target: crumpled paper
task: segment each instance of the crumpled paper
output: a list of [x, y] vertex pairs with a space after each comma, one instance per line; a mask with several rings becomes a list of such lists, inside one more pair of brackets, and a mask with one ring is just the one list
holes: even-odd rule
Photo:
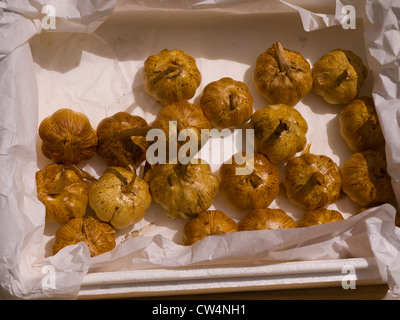
[[[83, 277], [89, 272], [153, 268], [219, 265], [236, 265], [252, 263], [272, 263], [278, 261], [322, 259], [338, 259], [350, 257], [375, 257], [382, 273], [382, 278], [390, 284], [387, 298], [395, 298], [399, 296], [397, 268], [398, 229], [394, 227], [395, 209], [390, 205], [385, 205], [365, 211], [342, 222], [305, 229], [258, 231], [252, 233], [244, 232], [205, 238], [191, 247], [185, 247], [162, 234], [151, 234], [123, 241], [112, 251], [91, 259], [86, 245], [82, 243], [62, 249], [56, 256], [44, 256], [48, 242], [42, 240], [49, 232], [44, 222], [44, 208], [36, 198], [34, 175], [41, 160], [37, 150], [37, 126], [45, 111], [38, 107], [38, 98], [42, 93], [35, 79], [41, 77], [32, 58], [32, 53], [28, 41], [42, 31], [45, 14], [41, 11], [45, 4], [56, 6], [56, 29], [48, 32], [66, 31], [76, 33], [91, 34], [97, 30], [113, 12], [134, 8], [139, 10], [156, 9], [168, 5], [162, 1], [100, 1], [96, 2], [78, 1], [25, 1], [0, 1], [0, 81], [4, 93], [0, 102], [2, 117], [0, 121], [1, 136], [0, 145], [1, 178], [0, 191], [0, 257], [0, 277], [1, 295], [7, 298], [76, 298]], [[395, 22], [399, 11], [388, 8], [379, 1], [368, 1], [360, 5], [358, 1], [336, 1], [336, 13], [332, 15], [311, 12], [283, 1], [239, 1], [173, 1], [170, 8], [185, 10], [227, 10], [234, 13], [267, 11], [280, 12], [287, 6], [299, 12], [305, 31], [319, 30], [340, 25], [343, 21], [343, 5], [355, 5], [358, 16], [363, 18], [365, 26], [365, 41], [368, 52], [368, 62], [374, 78], [373, 91], [381, 121], [385, 129], [390, 171], [396, 185], [399, 172], [398, 142], [391, 135], [399, 130], [397, 120], [397, 100], [398, 70], [395, 66], [398, 50], [395, 42], [388, 42], [387, 33], [398, 35]], [[121, 103], [129, 106], [137, 95], [124, 95], [122, 89], [120, 101], [113, 105], [111, 99], [106, 110], [98, 109], [96, 121], [116, 110]], [[105, 75], [122, 71], [110, 61], [115, 69], [104, 68]], [[83, 97], [90, 103], [96, 93]], [[45, 44], [52, 42], [52, 37], [40, 39]], [[53, 62], [41, 61], [51, 69]], [[201, 65], [207, 66], [205, 59], [199, 58]], [[72, 67], [68, 65], [63, 72], [69, 71]], [[138, 105], [134, 111], [141, 111]]]

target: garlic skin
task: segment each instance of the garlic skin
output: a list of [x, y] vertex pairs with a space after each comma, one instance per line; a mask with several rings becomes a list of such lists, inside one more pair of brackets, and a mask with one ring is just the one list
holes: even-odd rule
[[95, 212], [99, 220], [110, 223], [116, 229], [122, 229], [137, 223], [143, 219], [146, 211], [149, 207], [152, 200], [148, 185], [144, 180], [139, 178], [133, 170], [112, 166], [114, 167], [108, 167], [97, 181], [91, 185], [89, 193], [89, 203], [91, 207]]
[[385, 144], [385, 140], [381, 128], [372, 97], [363, 97], [353, 100], [352, 102], [342, 109], [339, 116], [340, 132], [341, 135], [349, 147], [354, 152], [358, 152], [370, 149], [377, 149]]
[[241, 220], [238, 227], [239, 231], [259, 230], [278, 229], [283, 229], [296, 228], [296, 224], [294, 220], [284, 211], [280, 209], [260, 208], [261, 209], [256, 209], [249, 212], [246, 217]]
[[[281, 177], [279, 169], [270, 163], [266, 157], [258, 153], [254, 153], [254, 167], [252, 173], [245, 175], [237, 175], [236, 168], [243, 168], [246, 164], [238, 164], [235, 160], [234, 155], [229, 163], [223, 163], [220, 167], [219, 171], [220, 181], [220, 189], [228, 203], [234, 208], [240, 210], [248, 210], [268, 207], [274, 199], [278, 196], [280, 188], [280, 181]], [[246, 157], [245, 153], [241, 153], [243, 157]]]
[[360, 57], [353, 52], [349, 50], [336, 49], [322, 56], [314, 65], [312, 71], [312, 75], [314, 83], [314, 90], [316, 94], [322, 96], [325, 101], [331, 104], [345, 104], [349, 103], [357, 97], [362, 86], [368, 74], [368, 70]]
[[160, 204], [169, 218], [173, 219], [178, 218], [188, 219], [194, 217], [211, 206], [215, 197], [219, 190], [219, 180], [212, 172], [209, 164], [199, 159], [199, 163], [190, 162], [187, 164], [169, 164], [155, 164], [147, 171], [144, 177], [145, 181], [149, 184], [150, 190], [153, 200]]
[[52, 249], [52, 254], [54, 255], [63, 248], [69, 245], [74, 245], [83, 241], [88, 245], [90, 251], [91, 257], [97, 256], [104, 253], [112, 250], [116, 246], [115, 235], [115, 231], [108, 223], [103, 223], [90, 216], [85, 218], [75, 218], [70, 220], [56, 231], [55, 240]]
[[171, 49], [173, 50], [163, 49], [160, 53], [150, 56], [145, 60], [143, 74], [144, 86], [146, 93], [158, 100], [164, 106], [180, 100], [190, 100], [195, 94], [201, 82], [201, 75], [194, 58], [190, 56], [183, 51], [178, 49]]
[[36, 173], [37, 195], [38, 199], [45, 205], [46, 213], [46, 221], [62, 224], [75, 217], [82, 217], [85, 215], [88, 201], [88, 197], [89, 185], [79, 173], [77, 170], [72, 167], [52, 163], [48, 165], [43, 169]]
[[394, 194], [391, 182], [391, 178], [387, 171], [387, 164], [384, 150], [373, 150], [369, 149], [358, 153], [354, 153], [343, 165], [340, 171], [343, 179], [343, 192], [350, 197], [351, 200], [363, 207], [368, 207], [392, 201], [394, 198]]
[[240, 81], [236, 81], [229, 77], [225, 77], [210, 83], [205, 86], [203, 93], [200, 99], [200, 105], [204, 112], [206, 117], [210, 120], [211, 124], [218, 129], [239, 127], [249, 120], [253, 112], [253, 99], [246, 84]]
[[238, 231], [238, 227], [236, 222], [220, 210], [208, 210], [202, 212], [196, 217], [186, 222], [183, 231], [183, 245], [189, 246], [202, 239], [208, 236], [236, 232]]
[[319, 208], [314, 210], [305, 212], [303, 216], [296, 226], [299, 228], [308, 227], [318, 225], [335, 222], [344, 220], [344, 219], [341, 213], [335, 210], [331, 210], [324, 208]]
[[306, 121], [296, 109], [283, 104], [269, 105], [264, 108], [257, 111], [252, 115], [250, 122], [250, 128], [254, 129], [255, 151], [264, 154], [273, 163], [285, 162], [296, 154], [304, 149], [307, 143], [307, 139], [306, 135], [308, 130], [308, 125]]
[[259, 93], [267, 100], [269, 104], [285, 104], [292, 107], [308, 95], [312, 88], [313, 82], [310, 65], [299, 52], [294, 51], [283, 48], [279, 41], [270, 48], [259, 56], [256, 62], [256, 66], [254, 71], [253, 78]]
[[95, 153], [98, 140], [96, 132], [92, 127], [88, 118], [83, 113], [77, 112], [67, 108], [63, 108], [56, 111], [51, 115], [44, 119], [40, 124], [38, 133], [42, 141], [41, 149], [45, 157], [57, 163], [67, 165], [74, 164], [78, 164], [85, 160], [92, 158]]
[[142, 117], [132, 115], [126, 112], [119, 112], [102, 120], [97, 127], [98, 142], [97, 153], [106, 160], [109, 166], [120, 166], [125, 167], [129, 165], [136, 167], [140, 165], [146, 158], [146, 152], [150, 142], [146, 140], [146, 136], [130, 136], [129, 134], [125, 134], [129, 129], [140, 128], [148, 129], [149, 127], [148, 123]]
[[342, 180], [338, 166], [328, 157], [324, 155], [317, 155], [309, 153], [305, 153], [297, 157], [292, 158], [286, 163], [284, 172], [283, 183], [286, 190], [286, 195], [292, 203], [306, 210], [312, 210], [326, 206], [335, 202], [339, 199], [341, 191]]

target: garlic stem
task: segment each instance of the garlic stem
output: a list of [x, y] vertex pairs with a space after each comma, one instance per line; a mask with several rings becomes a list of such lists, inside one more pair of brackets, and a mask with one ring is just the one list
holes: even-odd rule
[[311, 178], [310, 176], [310, 181], [311, 181], [319, 185], [323, 185], [325, 181], [325, 177], [322, 173], [317, 171], [317, 172], [312, 173]]
[[146, 136], [148, 132], [153, 128], [149, 127], [137, 127], [135, 128], [126, 129], [118, 133], [119, 138], [123, 139], [122, 138], [134, 136]]
[[273, 47], [276, 53], [278, 64], [280, 71], [285, 73], [286, 72], [290, 69], [291, 65], [291, 63], [289, 59], [288, 59], [282, 46], [280, 42], [277, 42], [273, 44]]

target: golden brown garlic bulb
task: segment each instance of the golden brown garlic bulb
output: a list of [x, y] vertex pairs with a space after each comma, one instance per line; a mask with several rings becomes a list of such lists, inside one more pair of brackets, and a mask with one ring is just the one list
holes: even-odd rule
[[183, 51], [178, 49], [169, 50], [165, 49], [158, 54], [150, 56], [145, 60], [143, 74], [145, 91], [151, 96], [155, 98], [164, 105], [167, 105], [182, 100], [190, 100], [195, 94], [197, 89], [201, 82], [201, 75], [196, 63], [195, 59], [190, 56]]
[[302, 218], [298, 223], [297, 226], [298, 228], [311, 226], [323, 224], [340, 221], [344, 220], [344, 219], [341, 213], [335, 210], [331, 210], [324, 208], [319, 208], [314, 210], [305, 212]]
[[145, 174], [144, 179], [148, 182], [153, 199], [162, 206], [168, 216], [172, 219], [179, 218], [191, 218], [210, 207], [219, 189], [219, 180], [213, 173], [209, 164], [204, 162], [183, 164], [154, 164]]
[[300, 207], [307, 210], [313, 210], [334, 203], [339, 199], [341, 191], [342, 180], [338, 166], [332, 159], [324, 155], [318, 155], [307, 153], [300, 156], [292, 158], [286, 163], [283, 180], [287, 196], [291, 202]]
[[391, 182], [391, 178], [387, 171], [387, 164], [384, 151], [382, 150], [366, 150], [361, 152], [353, 154], [343, 165], [341, 169], [341, 173], [343, 181], [343, 192], [349, 196], [354, 202], [364, 207], [369, 207], [375, 205], [392, 201], [394, 198], [394, 194]]
[[343, 108], [339, 116], [340, 130], [341, 135], [353, 152], [359, 152], [368, 149], [375, 149], [379, 148], [385, 144], [385, 140], [381, 129], [378, 117], [372, 97], [363, 97], [358, 99], [353, 100], [350, 104]]
[[[222, 164], [219, 170], [220, 180], [220, 187], [221, 191], [231, 206], [236, 209], [243, 210], [249, 210], [259, 208], [268, 207], [274, 199], [278, 196], [280, 187], [280, 173], [279, 169], [270, 163], [266, 157], [259, 153], [255, 153], [253, 160], [246, 160], [247, 162], [254, 161], [254, 166], [252, 172], [246, 175], [239, 175], [236, 168], [242, 168], [250, 163], [238, 164], [233, 156], [231, 162]], [[246, 157], [245, 153], [242, 153], [243, 158]]]
[[246, 84], [240, 81], [236, 81], [229, 77], [225, 77], [221, 79], [210, 83], [204, 88], [200, 101], [200, 104], [206, 116], [210, 121], [212, 125], [218, 129], [239, 127], [249, 120], [253, 112], [253, 99]]
[[239, 231], [254, 230], [282, 229], [296, 228], [296, 224], [294, 220], [284, 211], [280, 209], [263, 208], [265, 209], [256, 209], [249, 212], [239, 223], [238, 227]]
[[150, 142], [146, 140], [145, 134], [133, 136], [129, 134], [130, 129], [140, 128], [149, 129], [147, 122], [142, 117], [132, 115], [127, 112], [119, 112], [111, 116], [106, 118], [101, 121], [97, 127], [98, 143], [97, 151], [99, 155], [106, 159], [109, 166], [120, 166], [124, 167], [129, 165], [136, 166], [140, 165], [146, 158], [146, 152]]
[[66, 166], [52, 163], [48, 165], [43, 169], [36, 173], [37, 195], [39, 200], [45, 205], [46, 213], [46, 221], [58, 223], [62, 224], [75, 217], [81, 217], [85, 216], [88, 200], [89, 183], [85, 180], [90, 176], [74, 166]]
[[224, 213], [218, 210], [208, 210], [200, 213], [197, 217], [187, 221], [184, 227], [183, 234], [183, 244], [187, 246], [191, 245], [200, 240], [208, 236], [236, 232], [238, 231], [238, 227], [236, 222]]
[[323, 97], [325, 101], [331, 104], [344, 104], [349, 103], [358, 96], [360, 90], [367, 76], [368, 71], [361, 58], [350, 50], [336, 49], [322, 56], [313, 66], [312, 73], [314, 84], [314, 89], [317, 94]]
[[75, 218], [70, 220], [56, 231], [55, 240], [52, 249], [52, 254], [54, 255], [63, 248], [69, 245], [74, 245], [80, 242], [85, 242], [88, 246], [92, 257], [111, 251], [116, 246], [115, 235], [115, 231], [108, 223], [103, 223], [90, 216], [86, 218]]
[[306, 135], [308, 130], [307, 123], [300, 113], [295, 109], [283, 104], [269, 105], [264, 108], [257, 111], [251, 116], [250, 126], [254, 131], [255, 151], [266, 155], [272, 163], [284, 162], [305, 148], [307, 141]]
[[96, 132], [92, 127], [88, 118], [82, 113], [74, 111], [70, 109], [64, 108], [56, 111], [42, 121], [39, 127], [39, 135], [42, 141], [41, 149], [44, 155], [51, 160], [57, 163], [69, 165], [70, 164], [77, 164], [92, 157], [95, 153], [98, 140]]
[[89, 203], [91, 207], [95, 212], [97, 217], [102, 221], [110, 223], [115, 229], [123, 229], [142, 220], [151, 203], [151, 197], [148, 184], [144, 180], [139, 178], [133, 170], [127, 169], [120, 167], [108, 167], [98, 180], [91, 185], [89, 193]]
[[299, 52], [288, 50], [283, 48], [280, 42], [276, 42], [273, 46], [258, 57], [253, 77], [258, 90], [270, 104], [285, 104], [292, 107], [300, 101], [311, 91], [313, 84], [311, 73], [310, 65]]

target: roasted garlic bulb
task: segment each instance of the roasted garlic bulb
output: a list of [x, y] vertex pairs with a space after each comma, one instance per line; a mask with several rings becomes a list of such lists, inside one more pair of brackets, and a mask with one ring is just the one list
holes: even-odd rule
[[331, 104], [347, 104], [357, 97], [364, 82], [368, 74], [368, 71], [361, 58], [350, 50], [336, 49], [322, 56], [313, 66], [312, 73], [315, 93], [323, 97], [325, 101]]
[[191, 245], [205, 237], [212, 235], [216, 235], [235, 232], [239, 230], [236, 222], [231, 218], [221, 211], [217, 210], [208, 210], [202, 212], [196, 217], [186, 222], [183, 231], [183, 244], [187, 246]]
[[215, 197], [219, 189], [219, 180], [213, 173], [209, 164], [199, 160], [199, 163], [194, 163], [182, 164], [178, 162], [177, 164], [154, 164], [146, 173], [144, 178], [149, 184], [151, 194], [153, 199], [162, 206], [168, 216], [172, 219], [179, 218], [192, 218], [201, 212], [208, 209], [212, 204]]
[[88, 193], [89, 189], [88, 178], [92, 180], [91, 176], [74, 166], [67, 166], [53, 163], [48, 165], [43, 169], [36, 173], [37, 195], [38, 199], [45, 205], [46, 221], [58, 223], [62, 224], [75, 217], [82, 217], [85, 215], [88, 201]]
[[[219, 169], [220, 183], [220, 189], [230, 205], [234, 208], [240, 210], [248, 210], [268, 207], [274, 199], [278, 196], [280, 187], [280, 181], [281, 177], [279, 169], [270, 163], [266, 157], [259, 153], [255, 153], [253, 159], [248, 158], [244, 152], [241, 156], [247, 160], [242, 164], [237, 163], [234, 155], [229, 163], [223, 163]], [[253, 169], [251, 173], [243, 175], [237, 174], [237, 168], [242, 168], [249, 165], [248, 161], [252, 161]]]
[[375, 205], [392, 201], [394, 198], [394, 193], [392, 188], [391, 179], [387, 171], [387, 164], [384, 150], [366, 150], [358, 153], [354, 153], [343, 165], [341, 169], [341, 173], [343, 181], [343, 192], [349, 196], [354, 202], [364, 207], [369, 207]]
[[269, 105], [264, 108], [257, 111], [251, 116], [250, 126], [254, 131], [255, 151], [266, 155], [272, 163], [284, 162], [305, 148], [307, 141], [306, 135], [308, 130], [308, 126], [306, 121], [298, 111], [284, 104], [278, 104], [276, 105]]
[[142, 117], [132, 115], [127, 112], [119, 112], [111, 116], [106, 118], [101, 121], [97, 128], [98, 144], [97, 151], [99, 155], [106, 159], [109, 166], [120, 166], [125, 167], [131, 165], [136, 167], [142, 163], [146, 158], [146, 152], [150, 142], [146, 140], [145, 132], [141, 135], [130, 135], [131, 129], [139, 128], [145, 131], [150, 128], [146, 121]]
[[110, 223], [115, 229], [123, 229], [142, 220], [151, 203], [151, 197], [148, 184], [144, 180], [139, 178], [133, 170], [120, 167], [108, 167], [98, 180], [91, 185], [89, 193], [89, 203], [91, 207], [95, 212], [97, 217], [102, 221]]
[[78, 164], [83, 161], [91, 158], [95, 153], [98, 140], [96, 132], [92, 127], [88, 118], [82, 113], [74, 111], [70, 109], [64, 108], [56, 111], [42, 121], [39, 127], [39, 135], [42, 141], [41, 148], [44, 156], [57, 163], [69, 165], [70, 164]]
[[253, 99], [246, 84], [240, 81], [236, 81], [229, 77], [225, 77], [210, 83], [204, 88], [203, 93], [200, 99], [200, 104], [206, 116], [210, 121], [212, 125], [218, 129], [239, 127], [249, 120], [253, 112]]
[[151, 96], [155, 98], [164, 105], [167, 105], [182, 100], [190, 100], [195, 94], [201, 82], [201, 75], [194, 58], [190, 56], [181, 50], [177, 49], [170, 50], [164, 49], [158, 54], [150, 56], [145, 60], [143, 74], [145, 91]]
[[305, 153], [300, 156], [292, 158], [286, 163], [284, 173], [283, 182], [287, 196], [291, 202], [300, 207], [307, 210], [312, 210], [326, 206], [335, 202], [339, 199], [341, 191], [342, 180], [338, 166], [332, 159], [324, 155], [317, 155], [310, 153]]
[[280, 209], [265, 208], [263, 209], [258, 209], [252, 210], [239, 222], [238, 229], [239, 231], [256, 230], [281, 229], [296, 228], [296, 224], [294, 220], [284, 211]]
[[298, 228], [311, 226], [323, 224], [340, 221], [344, 220], [344, 219], [341, 213], [335, 210], [331, 210], [324, 208], [319, 208], [317, 209], [305, 212], [302, 218], [298, 223], [297, 226]]
[[84, 218], [74, 218], [70, 220], [56, 231], [55, 241], [52, 248], [52, 254], [54, 255], [63, 248], [69, 245], [74, 245], [80, 242], [85, 242], [88, 246], [92, 257], [111, 251], [116, 245], [116, 240], [115, 231], [109, 224], [101, 222], [91, 216]]
[[288, 50], [283, 48], [280, 42], [273, 43], [273, 47], [269, 49], [260, 55], [257, 60], [255, 70], [253, 76], [256, 86], [261, 95], [271, 104], [284, 104], [293, 107], [306, 96], [311, 91], [313, 84], [310, 65], [299, 52]]
[[353, 100], [351, 103], [342, 109], [339, 116], [340, 130], [341, 135], [353, 152], [359, 152], [368, 149], [375, 149], [379, 148], [385, 144], [385, 140], [381, 129], [378, 117], [372, 97], [363, 97]]

